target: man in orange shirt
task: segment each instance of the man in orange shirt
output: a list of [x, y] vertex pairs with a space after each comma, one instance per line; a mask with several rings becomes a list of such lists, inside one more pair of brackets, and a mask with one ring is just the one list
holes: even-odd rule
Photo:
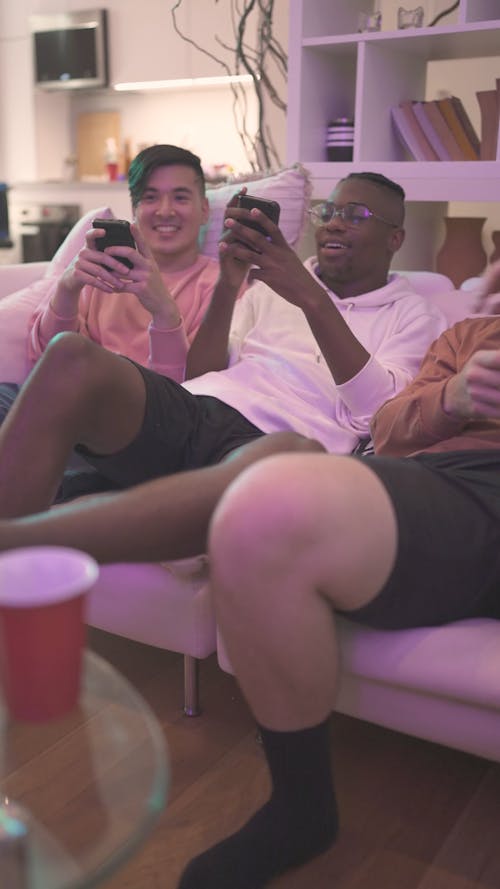
[[[469, 617], [500, 617], [500, 317], [466, 319], [442, 334], [431, 347], [414, 382], [380, 408], [371, 423], [376, 456], [353, 458], [318, 453], [271, 456], [244, 471], [223, 495], [212, 520], [209, 538], [212, 589], [218, 622], [235, 675], [259, 724], [272, 782], [271, 798], [240, 830], [193, 860], [182, 875], [178, 889], [257, 889], [288, 868], [305, 863], [334, 844], [339, 827], [331, 767], [330, 716], [335, 700], [338, 675], [338, 652], [335, 629], [335, 611], [374, 628], [395, 629], [441, 624]], [[486, 287], [499, 287], [500, 263], [487, 276]], [[492, 308], [493, 302], [482, 301], [480, 308]]]

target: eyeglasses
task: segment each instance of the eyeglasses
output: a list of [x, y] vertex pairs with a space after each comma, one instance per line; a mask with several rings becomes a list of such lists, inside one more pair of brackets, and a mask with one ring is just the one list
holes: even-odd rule
[[387, 220], [373, 212], [365, 205], [352, 202], [347, 204], [343, 207], [336, 207], [334, 203], [330, 202], [324, 202], [314, 207], [308, 211], [313, 224], [319, 226], [328, 224], [333, 218], [337, 217], [341, 218], [347, 227], [357, 228], [367, 220], [372, 217], [392, 227], [398, 228], [398, 225]]

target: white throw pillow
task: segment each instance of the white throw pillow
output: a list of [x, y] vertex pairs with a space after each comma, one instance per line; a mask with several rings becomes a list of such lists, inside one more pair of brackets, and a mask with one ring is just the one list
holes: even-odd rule
[[47, 299], [55, 281], [69, 264], [84, 244], [86, 231], [91, 227], [92, 219], [97, 216], [108, 218], [114, 218], [110, 207], [102, 207], [88, 212], [73, 226], [46, 269], [44, 277], [0, 300], [0, 382], [9, 382], [22, 383], [31, 368], [28, 358], [27, 342], [30, 319], [37, 306]]
[[281, 209], [279, 226], [287, 242], [293, 247], [297, 244], [305, 228], [312, 190], [309, 171], [299, 164], [266, 175], [262, 173], [237, 179], [230, 183], [207, 189], [207, 196], [210, 208], [210, 221], [202, 232], [200, 241], [202, 253], [218, 259], [218, 244], [223, 228], [224, 210], [229, 201], [242, 186], [246, 184], [248, 193], [258, 197], [278, 201]]

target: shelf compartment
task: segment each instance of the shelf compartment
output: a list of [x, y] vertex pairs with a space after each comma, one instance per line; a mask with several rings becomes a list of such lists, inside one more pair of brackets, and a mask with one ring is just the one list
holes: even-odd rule
[[414, 33], [419, 34], [426, 31], [438, 34], [450, 27], [458, 28], [476, 23], [483, 23], [487, 26], [492, 22], [500, 19], [500, 0], [461, 0], [458, 10], [453, 13], [453, 18], [447, 17], [431, 28], [427, 27], [408, 30], [384, 29], [384, 9], [382, 17], [382, 30], [378, 32], [358, 32], [358, 17], [360, 12], [372, 13], [381, 9], [381, 4], [376, 0], [336, 0], [300, 0], [292, 1], [290, 13], [304, 39], [320, 37], [327, 34], [341, 36], [371, 37], [372, 34], [391, 35]]
[[294, 95], [293, 101], [289, 101], [288, 126], [288, 157], [319, 162], [326, 159], [326, 134], [329, 121], [340, 116], [354, 117], [355, 105], [357, 54], [357, 43], [351, 42], [336, 48], [335, 54], [328, 49], [306, 49], [302, 52], [300, 61], [290, 73], [289, 84], [289, 96]]

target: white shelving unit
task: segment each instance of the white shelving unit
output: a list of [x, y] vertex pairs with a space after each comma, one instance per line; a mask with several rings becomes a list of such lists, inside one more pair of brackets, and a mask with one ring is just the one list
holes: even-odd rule
[[[438, 228], [449, 202], [500, 202], [500, 160], [483, 162], [419, 162], [408, 160], [391, 124], [390, 108], [407, 98], [424, 100], [429, 63], [444, 60], [478, 59], [498, 56], [500, 51], [500, 0], [461, 0], [453, 24], [439, 23], [433, 27], [357, 33], [358, 12], [378, 9], [381, 5], [361, 0], [290, 0], [289, 74], [287, 155], [289, 163], [299, 160], [312, 172], [314, 198], [325, 198], [340, 178], [355, 170], [371, 170], [382, 173], [400, 183], [405, 189], [412, 221], [419, 226], [419, 251], [403, 259], [430, 268], [435, 254]], [[339, 115], [353, 117], [355, 122], [353, 161], [348, 163], [326, 161], [325, 133], [328, 122]], [[425, 234], [422, 238], [422, 223], [425, 223]]]

